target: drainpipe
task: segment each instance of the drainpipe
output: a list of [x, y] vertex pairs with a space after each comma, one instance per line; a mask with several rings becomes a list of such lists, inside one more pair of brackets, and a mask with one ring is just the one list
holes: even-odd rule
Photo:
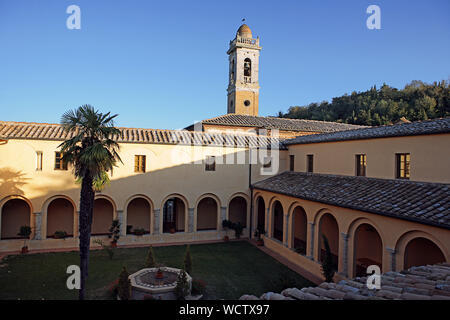
[[252, 164], [251, 155], [252, 153], [249, 146], [249, 179], [250, 197], [250, 216], [249, 235], [249, 239], [253, 238], [252, 237], [252, 230], [253, 212], [253, 196], [252, 177]]

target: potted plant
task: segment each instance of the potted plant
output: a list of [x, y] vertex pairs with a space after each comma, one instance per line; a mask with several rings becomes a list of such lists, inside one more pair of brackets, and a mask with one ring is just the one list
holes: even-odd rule
[[175, 228], [171, 227], [173, 228], [170, 228], [170, 233], [173, 234], [176, 232]]
[[143, 236], [141, 235], [145, 234], [145, 229], [143, 228], [136, 228], [138, 229], [134, 229], [134, 234], [138, 236]]
[[115, 219], [116, 220], [113, 220], [112, 224], [109, 230], [110, 234], [109, 233], [108, 238], [112, 238], [111, 245], [113, 248], [117, 247], [117, 243], [120, 237], [120, 224], [119, 220]]
[[63, 239], [67, 237], [67, 232], [63, 231], [55, 231], [54, 236], [55, 239]]
[[229, 241], [228, 232], [228, 230], [231, 226], [231, 221], [227, 220], [223, 220], [222, 222], [222, 226], [225, 231], [226, 231], [226, 235], [224, 236], [224, 240], [225, 242]]
[[235, 235], [236, 239], [240, 239], [241, 234], [242, 236], [243, 231], [243, 227], [240, 222], [236, 223], [233, 223], [232, 228], [234, 229], [235, 233]]
[[257, 237], [257, 246], [263, 246], [264, 244], [264, 242], [261, 236], [265, 234], [265, 231], [263, 229], [257, 228], [259, 229], [255, 230], [255, 237]]
[[31, 234], [31, 227], [29, 226], [21, 226], [19, 231], [18, 235], [24, 238], [24, 244], [22, 248], [21, 249], [21, 253], [24, 254], [28, 252], [28, 247], [26, 244], [27, 238], [28, 240]]

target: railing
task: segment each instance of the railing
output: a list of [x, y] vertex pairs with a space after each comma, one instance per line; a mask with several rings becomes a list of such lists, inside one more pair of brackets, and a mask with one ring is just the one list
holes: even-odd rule
[[259, 46], [259, 38], [256, 39], [252, 38], [243, 38], [239, 36], [237, 36], [234, 40], [230, 41], [230, 46], [231, 46], [238, 43], [245, 44], [253, 46]]

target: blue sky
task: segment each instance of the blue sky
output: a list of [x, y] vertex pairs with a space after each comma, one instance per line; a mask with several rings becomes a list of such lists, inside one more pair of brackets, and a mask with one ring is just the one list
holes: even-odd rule
[[[225, 114], [228, 64], [226, 51], [244, 17], [254, 34], [260, 36], [262, 48], [260, 60], [260, 115], [275, 115], [280, 110], [286, 111], [289, 106], [318, 102], [353, 91], [362, 91], [384, 82], [395, 87], [402, 87], [412, 80], [432, 81], [449, 79], [450, 73], [450, 34], [450, 1], [330, 1], [251, 1], [206, 1], [70, 0], [38, 1], [0, 0], [0, 120], [45, 122], [58, 123], [63, 111], [88, 103], [104, 111], [118, 113], [117, 126], [179, 129], [199, 120]], [[66, 29], [66, 8], [73, 3], [81, 8], [81, 30]], [[381, 7], [381, 30], [370, 30], [366, 28], [367, 8], [371, 3]]]

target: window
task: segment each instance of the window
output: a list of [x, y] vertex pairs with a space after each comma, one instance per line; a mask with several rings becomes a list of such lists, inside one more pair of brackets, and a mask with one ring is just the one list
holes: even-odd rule
[[43, 155], [42, 151], [36, 151], [37, 161], [36, 165], [36, 169], [37, 171], [41, 171], [42, 169], [42, 155]]
[[311, 154], [309, 155], [307, 155], [307, 172], [308, 172], [312, 173], [313, 171], [314, 156]]
[[67, 170], [67, 162], [62, 160], [62, 154], [59, 152], [55, 152], [55, 170]]
[[205, 171], [215, 171], [215, 156], [206, 156]]
[[265, 158], [264, 156], [263, 168], [270, 168], [271, 166], [271, 162], [272, 158], [270, 156], [266, 156]]
[[146, 156], [144, 155], [135, 155], [135, 163], [134, 172], [139, 172], [143, 173], [145, 172], [146, 164]]
[[360, 155], [356, 155], [356, 176], [366, 176], [366, 155], [364, 154], [358, 154]]
[[251, 103], [250, 100], [246, 100], [245, 99], [244, 104], [246, 107], [250, 106]]
[[294, 171], [295, 160], [295, 156], [294, 155], [290, 155], [289, 157], [290, 165], [290, 171]]
[[403, 153], [399, 154], [396, 154], [396, 178], [401, 179], [409, 179], [410, 177], [410, 154], [408, 153]]

